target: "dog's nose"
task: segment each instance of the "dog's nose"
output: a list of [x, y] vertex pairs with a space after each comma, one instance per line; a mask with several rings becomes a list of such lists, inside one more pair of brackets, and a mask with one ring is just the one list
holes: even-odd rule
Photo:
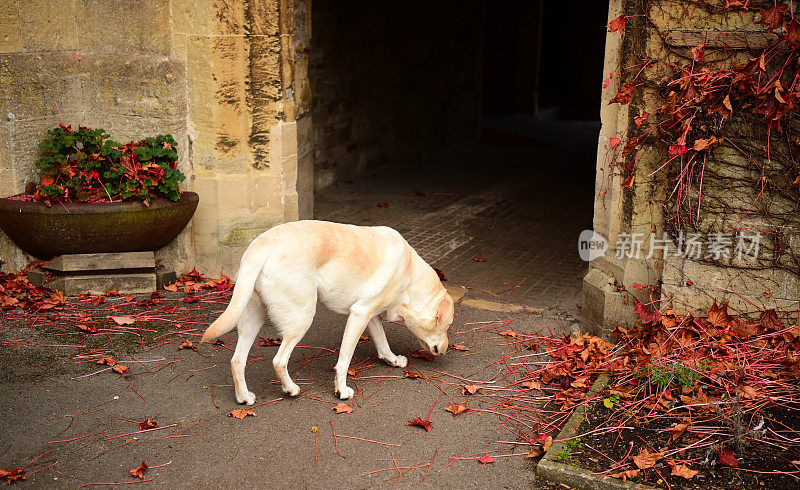
[[438, 345], [434, 345], [434, 350], [437, 355], [441, 355], [443, 353], [441, 352], [440, 351], [440, 346]]

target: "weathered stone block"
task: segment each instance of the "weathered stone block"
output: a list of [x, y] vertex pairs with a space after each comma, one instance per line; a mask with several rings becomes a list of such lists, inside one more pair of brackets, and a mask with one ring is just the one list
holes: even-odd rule
[[124, 274], [106, 274], [57, 277], [46, 285], [52, 289], [62, 291], [67, 295], [91, 294], [98, 295], [114, 289], [123, 294], [146, 293], [156, 291], [156, 276], [154, 271], [150, 273]]
[[20, 16], [20, 30], [24, 49], [28, 51], [75, 50], [78, 45], [78, 0], [66, 0], [55, 2], [48, 0], [26, 0], [17, 2]]
[[134, 53], [143, 53], [168, 55], [170, 51], [170, 6], [168, 2], [150, 1], [110, 0], [80, 0], [77, 9], [80, 22], [80, 32], [78, 42], [79, 50], [85, 52], [113, 52], [122, 54], [121, 58], [125, 58]]
[[80, 97], [81, 82], [78, 75], [83, 68], [80, 62], [69, 53], [40, 52], [38, 53], [9, 53], [0, 55], [0, 109], [3, 119], [15, 121], [48, 117], [53, 119], [57, 125], [60, 110], [61, 114], [79, 113], [82, 109]]
[[731, 312], [740, 313], [756, 313], [762, 309], [775, 309], [781, 311], [795, 311], [800, 297], [800, 279], [790, 272], [773, 269], [759, 270], [746, 270], [722, 266], [669, 256], [664, 263], [664, 272], [662, 289], [664, 297], [671, 300], [670, 306], [678, 313], [688, 313], [696, 308], [707, 309], [715, 299], [718, 303], [729, 302]]
[[21, 25], [17, 2], [15, 1], [7, 1], [0, 4], [0, 53], [18, 51], [22, 49]]
[[93, 54], [84, 56], [81, 67], [82, 92], [83, 106], [87, 113], [93, 112], [118, 114], [140, 118], [151, 118], [172, 122], [185, 122], [187, 107], [185, 68], [183, 62], [159, 56], [129, 54], [123, 57], [113, 54]]

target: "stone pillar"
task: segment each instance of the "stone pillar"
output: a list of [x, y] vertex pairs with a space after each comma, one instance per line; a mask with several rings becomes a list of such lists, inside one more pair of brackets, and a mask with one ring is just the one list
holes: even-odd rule
[[[186, 59], [189, 100], [189, 131], [191, 158], [195, 167], [194, 190], [201, 196], [194, 222], [194, 244], [198, 270], [211, 274], [224, 270], [229, 276], [236, 273], [241, 255], [252, 239], [273, 226], [300, 217], [300, 203], [314, 197], [304, 186], [306, 176], [298, 171], [297, 125], [295, 121], [293, 28], [294, 22], [294, 4], [286, 0], [254, 2], [195, 0], [173, 1], [173, 36], [176, 55]], [[304, 217], [308, 215], [310, 206], [304, 203]]]

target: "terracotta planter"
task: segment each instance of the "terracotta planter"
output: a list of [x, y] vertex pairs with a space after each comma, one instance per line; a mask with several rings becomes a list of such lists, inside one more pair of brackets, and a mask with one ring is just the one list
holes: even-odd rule
[[174, 202], [164, 198], [155, 198], [148, 207], [138, 201], [111, 203], [78, 203], [54, 204], [48, 208], [43, 203], [5, 198], [0, 198], [0, 229], [23, 251], [40, 259], [45, 259], [64, 254], [151, 251], [161, 248], [173, 240], [183, 229], [191, 218], [198, 204], [198, 195], [193, 192], [184, 192], [179, 201]]

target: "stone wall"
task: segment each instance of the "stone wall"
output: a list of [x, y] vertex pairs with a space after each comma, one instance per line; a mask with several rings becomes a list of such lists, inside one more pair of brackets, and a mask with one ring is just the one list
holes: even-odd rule
[[[298, 160], [298, 140], [309, 141], [310, 118], [298, 124], [294, 115], [307, 112], [310, 98], [306, 73], [307, 15], [305, 0], [238, 1], [234, 0], [68, 0], [63, 2], [2, 0], [0, 10], [0, 195], [18, 194], [35, 175], [36, 143], [61, 120], [68, 124], [105, 128], [115, 140], [123, 141], [169, 131], [179, 143], [181, 169], [188, 175], [184, 187], [200, 194], [200, 203], [193, 221], [174, 243], [156, 254], [162, 263], [181, 272], [197, 264], [198, 270], [216, 275], [222, 267], [227, 274], [235, 274], [241, 254], [252, 238], [275, 224], [311, 214], [312, 182], [308, 143], [302, 143]], [[0, 233], [0, 257], [5, 271], [19, 268], [30, 260]]]
[[314, 169], [317, 190], [339, 181], [347, 181], [380, 164], [425, 158], [431, 149], [477, 142], [479, 127], [479, 76], [483, 30], [481, 2], [382, 2], [314, 0], [312, 16], [313, 22], [309, 74], [312, 95]]

